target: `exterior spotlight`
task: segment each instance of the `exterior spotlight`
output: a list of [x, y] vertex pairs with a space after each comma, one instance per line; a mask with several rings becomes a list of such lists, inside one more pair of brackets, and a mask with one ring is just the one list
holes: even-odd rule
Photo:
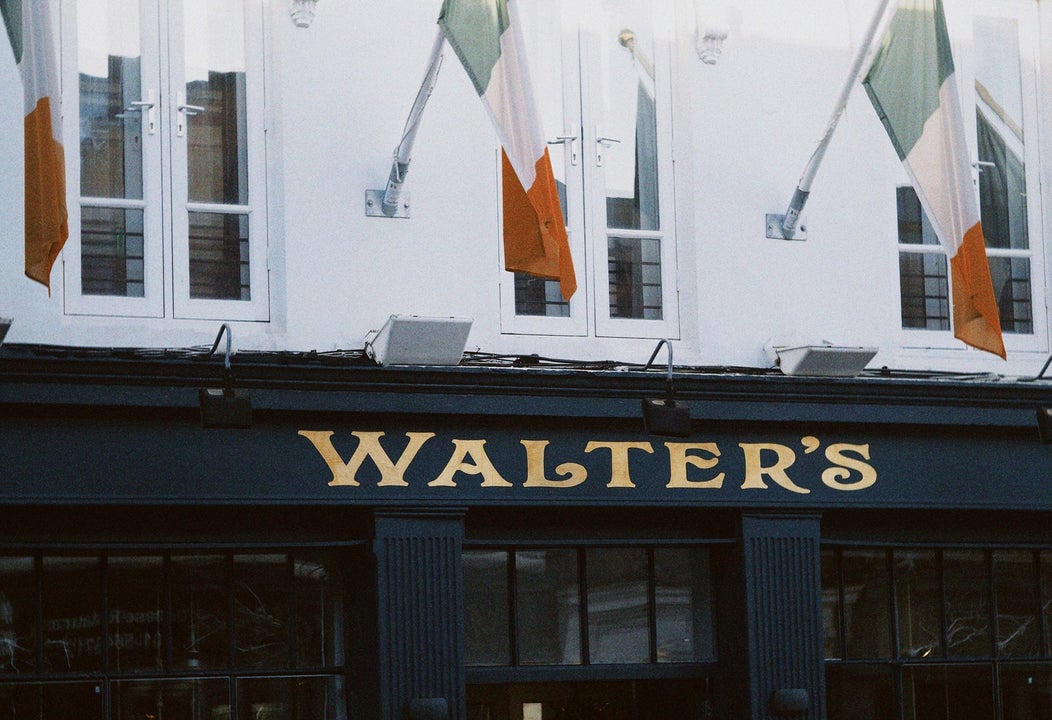
[[661, 339], [655, 349], [643, 370], [649, 369], [662, 345], [666, 345], [668, 352], [668, 359], [666, 389], [666, 397], [662, 399], [643, 398], [641, 407], [645, 430], [649, 434], [683, 437], [689, 436], [691, 431], [691, 418], [688, 404], [675, 400], [672, 376], [673, 368], [673, 355], [671, 343], [667, 340]]
[[224, 386], [220, 388], [204, 388], [199, 391], [199, 400], [202, 428], [249, 428], [252, 423], [252, 406], [248, 391], [234, 388], [230, 360], [231, 355], [232, 333], [228, 325], [223, 323], [208, 355], [214, 354], [225, 331], [227, 337], [224, 359]]
[[469, 318], [447, 317], [425, 317], [409, 315], [391, 315], [379, 332], [371, 331], [365, 341], [366, 355], [382, 366], [399, 365], [457, 365], [461, 361], [473, 320]]
[[1040, 440], [1044, 444], [1052, 444], [1052, 408], [1044, 407], [1036, 410], [1036, 416]]

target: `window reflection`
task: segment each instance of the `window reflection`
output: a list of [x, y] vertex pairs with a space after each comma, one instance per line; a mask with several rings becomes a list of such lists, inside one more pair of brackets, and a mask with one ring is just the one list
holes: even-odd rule
[[226, 667], [228, 663], [228, 615], [226, 565], [224, 556], [175, 556], [171, 562], [173, 623], [173, 660], [176, 667], [189, 669]]
[[989, 580], [987, 570], [986, 553], [979, 551], [945, 551], [943, 563], [946, 598], [945, 602], [947, 646], [949, 656], [964, 657], [989, 656], [991, 651]]
[[581, 662], [580, 632], [579, 614], [580, 608], [577, 563], [577, 552], [573, 550], [533, 550], [516, 552], [516, 619], [519, 642], [519, 663], [524, 664], [577, 664]]
[[34, 580], [34, 560], [27, 557], [0, 558], [0, 675], [34, 672], [36, 659], [34, 651], [36, 624], [36, 586]]
[[895, 553], [895, 579], [899, 634], [898, 655], [909, 658], [942, 657], [942, 643], [939, 583], [934, 551], [906, 551]]

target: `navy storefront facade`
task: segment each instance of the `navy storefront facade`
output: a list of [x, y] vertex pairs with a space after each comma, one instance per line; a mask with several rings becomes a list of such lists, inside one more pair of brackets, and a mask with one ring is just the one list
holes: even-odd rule
[[[1034, 411], [1052, 405], [1052, 382], [887, 373], [853, 379], [793, 379], [774, 372], [681, 371], [675, 374], [677, 398], [689, 405], [694, 424], [687, 438], [645, 433], [639, 400], [665, 394], [664, 374], [628, 369], [464, 365], [456, 368], [380, 368], [354, 358], [237, 354], [228, 373], [214, 357], [4, 346], [0, 365], [0, 718], [450, 718], [538, 720], [557, 718], [1052, 718], [1052, 446], [1040, 442]], [[245, 428], [203, 428], [198, 390], [232, 385], [251, 396], [252, 422]]]

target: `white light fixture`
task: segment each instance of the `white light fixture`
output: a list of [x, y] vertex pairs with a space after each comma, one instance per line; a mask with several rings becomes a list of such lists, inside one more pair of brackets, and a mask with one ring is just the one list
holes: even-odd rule
[[380, 365], [457, 365], [461, 360], [473, 320], [469, 318], [447, 317], [428, 317], [409, 315], [391, 315], [379, 332], [373, 331], [366, 337], [365, 348], [367, 355]]
[[824, 345], [806, 345], [790, 347], [774, 346], [778, 364], [782, 372], [787, 375], [838, 377], [853, 377], [859, 374], [879, 350], [875, 347], [848, 347], [822, 344]]
[[315, 8], [318, 0], [292, 0], [289, 14], [297, 28], [309, 28], [313, 21], [315, 13]]
[[5, 337], [13, 322], [13, 319], [9, 318], [4, 318], [0, 317], [0, 344], [2, 344]]

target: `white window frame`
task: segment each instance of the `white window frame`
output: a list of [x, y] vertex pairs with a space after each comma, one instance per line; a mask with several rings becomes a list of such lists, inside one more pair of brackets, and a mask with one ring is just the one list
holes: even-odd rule
[[[143, 112], [143, 200], [82, 198], [80, 193], [79, 78], [77, 43], [77, 0], [61, 0], [61, 62], [70, 236], [62, 254], [64, 311], [68, 315], [248, 321], [270, 321], [269, 254], [266, 172], [265, 57], [264, 0], [245, 0], [245, 20], [248, 205], [217, 205], [188, 202], [186, 136], [176, 134], [183, 89], [183, 55], [163, 48], [182, 47], [182, 0], [143, 0], [139, 3], [141, 35], [141, 77], [143, 93], [155, 101], [151, 114], [157, 124], [153, 135], [146, 132], [147, 113]], [[145, 297], [86, 295], [81, 290], [81, 205], [144, 210]], [[249, 266], [250, 300], [191, 299], [189, 279], [189, 213], [193, 211], [247, 214], [250, 240]]]

